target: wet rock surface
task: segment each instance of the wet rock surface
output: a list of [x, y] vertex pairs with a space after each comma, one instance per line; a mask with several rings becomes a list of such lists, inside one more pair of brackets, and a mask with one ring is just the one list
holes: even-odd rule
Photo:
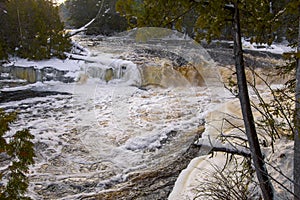
[[[213, 42], [209, 44], [205, 43], [201, 43], [201, 44], [207, 51], [213, 60], [223, 66], [228, 65], [233, 65], [235, 64], [233, 52], [233, 44], [229, 42]], [[282, 59], [282, 55], [269, 52], [257, 51], [244, 49], [244, 56], [246, 68], [248, 66], [262, 67], [260, 68], [269, 67], [274, 67], [274, 63], [277, 61]]]
[[152, 57], [153, 58], [157, 57], [161, 58], [165, 58], [172, 61], [172, 66], [177, 67], [179, 67], [188, 64], [188, 61], [184, 58], [172, 52], [164, 51], [165, 50], [147, 49], [136, 49], [134, 52], [140, 55], [147, 56], [148, 58]]
[[38, 97], [44, 97], [54, 95], [71, 95], [70, 93], [53, 91], [39, 91], [28, 89], [26, 90], [7, 91], [1, 91], [0, 94], [0, 103], [3, 103], [13, 101], [20, 101], [26, 99]]
[[202, 77], [197, 68], [198, 67], [190, 63], [181, 56], [175, 53], [159, 50], [142, 49], [138, 49], [131, 52], [126, 52], [121, 58], [129, 60], [137, 65], [142, 78], [141, 79], [141, 87], [150, 86], [159, 86], [165, 88], [170, 87], [193, 86], [204, 86], [205, 84], [204, 78]]

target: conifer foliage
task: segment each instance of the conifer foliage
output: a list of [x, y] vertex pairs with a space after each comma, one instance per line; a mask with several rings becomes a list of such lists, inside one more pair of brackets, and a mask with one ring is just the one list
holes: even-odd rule
[[64, 10], [64, 14], [67, 18], [66, 20], [68, 25], [75, 28], [79, 28], [85, 25], [91, 20], [95, 18], [95, 21], [87, 27], [86, 34], [93, 34], [112, 35], [118, 32], [125, 31], [127, 27], [126, 19], [120, 16], [120, 14], [116, 12], [115, 8], [116, 0], [73, 0], [66, 0], [64, 4], [61, 6], [61, 10]]
[[31, 141], [35, 136], [31, 135], [28, 129], [21, 130], [17, 131], [14, 135], [10, 135], [10, 125], [15, 121], [17, 117], [16, 113], [7, 113], [0, 109], [0, 149], [1, 161], [5, 166], [1, 166], [0, 175], [0, 199], [6, 200], [19, 199], [31, 199], [25, 196], [27, 190], [28, 184], [28, 178], [26, 175], [29, 169], [29, 165], [35, 164], [33, 159], [35, 155], [34, 150], [34, 145]]
[[3, 18], [4, 20], [6, 9], [5, 11], [4, 3], [5, 5], [5, 0], [0, 0], [0, 28], [1, 26], [0, 31], [0, 59], [6, 57], [6, 54], [4, 50], [5, 47], [3, 39], [4, 39], [3, 34], [4, 36], [3, 22], [4, 22]]
[[3, 0], [0, 4], [0, 11], [1, 15], [0, 26], [3, 27], [0, 33], [0, 58], [4, 58], [9, 54], [31, 59], [35, 60], [46, 59], [55, 56], [62, 57], [64, 51], [68, 51], [71, 47], [70, 40], [64, 37], [64, 26], [59, 17], [58, 8], [54, 6], [53, 2], [49, 0]]
[[199, 14], [199, 9], [200, 4], [194, 1], [183, 0], [171, 1], [159, 0], [155, 1], [151, 0], [145, 0], [141, 1], [137, 0], [118, 0], [116, 4], [116, 10], [127, 19], [128, 25], [132, 28], [137, 27], [141, 27], [145, 26], [154, 27], [175, 28], [179, 31], [190, 28], [192, 28], [187, 26], [194, 26], [190, 22], [194, 22], [196, 18]]

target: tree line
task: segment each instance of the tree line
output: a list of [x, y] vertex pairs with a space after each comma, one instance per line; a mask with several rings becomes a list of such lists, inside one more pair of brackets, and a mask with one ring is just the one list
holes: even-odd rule
[[[231, 39], [231, 22], [232, 14], [228, 9], [224, 9], [226, 4], [232, 1], [226, 1], [214, 2], [198, 0], [188, 0], [166, 1], [160, 0], [156, 1], [148, 0], [118, 0], [116, 4], [116, 8], [119, 13], [127, 19], [128, 25], [131, 28], [144, 26], [171, 28], [187, 34], [194, 39], [205, 39], [209, 41], [213, 39], [218, 39], [222, 38]], [[243, 33], [243, 37], [249, 37], [256, 38], [257, 41], [271, 42], [275, 39], [280, 41], [285, 38], [290, 41], [294, 41], [298, 38], [296, 32], [297, 26], [297, 17], [293, 14], [285, 12], [285, 7], [291, 0], [280, 0], [254, 1], [250, 3], [241, 0], [240, 9], [242, 10], [241, 15], [241, 28]], [[209, 16], [221, 16], [223, 17], [212, 18]], [[218, 12], [219, 14], [213, 13]]]
[[[135, 27], [147, 26], [171, 28], [186, 33], [196, 40], [204, 37], [209, 41], [215, 38], [231, 39], [231, 14], [218, 7], [222, 20], [219, 19], [213, 20], [207, 17], [208, 15], [203, 14], [203, 5], [208, 12], [211, 4], [203, 4], [193, 1], [182, 0], [176, 1], [127, 0], [123, 1], [113, 0], [67, 0], [62, 4], [58, 6], [54, 4], [52, 0], [0, 0], [0, 59], [6, 58], [10, 55], [18, 56], [37, 60], [42, 59], [49, 58], [53, 56], [63, 57], [63, 52], [71, 49], [70, 40], [65, 36], [64, 27], [73, 28], [79, 28], [87, 23], [96, 16], [98, 16], [94, 22], [87, 29], [86, 34], [95, 34], [110, 35]], [[287, 39], [292, 42], [295, 42], [297, 35], [295, 30], [297, 29], [295, 15], [282, 11], [289, 0], [279, 0], [277, 1], [266, 1], [265, 6], [260, 6], [257, 10], [254, 2], [252, 6], [242, 7], [241, 18], [242, 20], [241, 27], [244, 37], [251, 37], [253, 41], [264, 41], [271, 43], [274, 39], [278, 40]], [[269, 21], [265, 24], [260, 22], [267, 20], [268, 17]], [[275, 14], [280, 16], [274, 18]]]
[[73, 28], [80, 28], [86, 24], [92, 19], [96, 17], [95, 21], [87, 28], [86, 34], [100, 35], [112, 35], [118, 32], [127, 30], [127, 22], [125, 18], [121, 16], [117, 11], [116, 13], [115, 5], [117, 0], [67, 0], [62, 4], [60, 6], [60, 13], [63, 20], [66, 24], [66, 26]]
[[89, 26], [85, 33], [88, 34], [94, 34], [111, 35], [115, 33], [127, 30], [127, 21], [117, 13], [115, 8], [116, 0], [111, 1], [107, 0], [66, 0], [62, 5], [57, 5], [51, 0], [0, 0], [0, 59], [6, 59], [10, 56], [18, 56], [23, 58], [27, 58], [35, 60], [48, 59], [52, 57], [64, 58], [64, 52], [71, 50], [71, 40], [66, 36], [65, 27], [70, 28], [79, 28], [83, 26], [96, 16], [96, 20]]
[[50, 0], [0, 0], [0, 59], [7, 58], [9, 55], [32, 59], [34, 60], [47, 59], [54, 56], [59, 57], [64, 57], [64, 52], [70, 50], [71, 46], [70, 38], [65, 37], [64, 26], [59, 17], [58, 7]]

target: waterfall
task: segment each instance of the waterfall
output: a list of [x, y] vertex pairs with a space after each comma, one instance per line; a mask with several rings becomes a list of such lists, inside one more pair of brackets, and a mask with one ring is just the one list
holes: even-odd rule
[[[58, 61], [47, 63], [28, 65], [26, 69], [19, 64], [9, 67], [10, 71], [5, 72], [28, 81], [61, 80], [71, 77], [79, 82], [68, 84], [42, 84], [41, 90], [66, 91], [72, 95], [59, 94], [37, 98], [25, 98], [18, 102], [7, 102], [0, 104], [3, 109], [20, 109], [20, 120], [15, 124], [15, 128], [31, 127], [31, 133], [35, 135], [35, 140], [37, 152], [36, 165], [31, 168], [29, 194], [36, 199], [81, 199], [96, 194], [102, 195], [98, 199], [110, 199], [117, 195], [115, 199], [119, 199], [125, 197], [129, 199], [166, 199], [179, 172], [186, 166], [190, 159], [198, 153], [197, 149], [190, 148], [198, 136], [203, 132], [204, 118], [206, 111], [211, 104], [211, 100], [209, 88], [211, 83], [218, 78], [218, 73], [205, 50], [198, 44], [187, 38], [171, 30], [155, 28], [136, 29], [114, 37], [102, 38], [98, 42], [94, 36], [81, 38], [80, 45], [84, 47], [84, 42], [96, 42], [97, 45], [90, 46], [88, 55], [72, 55], [68, 61], [64, 61], [58, 65]], [[137, 188], [133, 193], [126, 188]], [[2, 70], [9, 70], [4, 66]], [[65, 68], [60, 67], [65, 63]]]
[[[148, 86], [158, 86], [163, 88], [172, 87], [204, 86], [223, 89], [223, 85], [219, 83], [220, 77], [216, 66], [204, 48], [193, 40], [175, 31], [167, 29], [147, 27], [135, 29], [122, 33], [113, 37], [101, 37], [99, 42], [93, 37], [93, 41], [98, 45], [93, 45], [93, 57], [87, 62], [84, 70], [89, 77], [98, 78], [105, 83], [126, 82], [132, 85], [143, 87]], [[80, 45], [84, 46], [84, 42], [89, 43], [91, 39], [87, 38], [83, 38]], [[100, 64], [95, 60], [102, 60]], [[103, 57], [107, 57], [104, 62]], [[217, 91], [216, 95], [221, 93]], [[117, 58], [115, 55], [119, 55]]]
[[[74, 81], [74, 77], [70, 76], [67, 75], [69, 71], [65, 70], [60, 70], [53, 67], [45, 67], [40, 69], [33, 66], [20, 66], [13, 64], [8, 67], [6, 66], [1, 66], [0, 64], [0, 70], [1, 74], [3, 73], [8, 74], [7, 81], [10, 82], [13, 80], [22, 80], [26, 82], [28, 84], [37, 83], [35, 82], [54, 81], [58, 81], [66, 83], [69, 83]], [[1, 81], [5, 83], [5, 79]], [[25, 83], [23, 82], [22, 82], [23, 85]], [[17, 82], [22, 83], [19, 81]]]
[[129, 85], [141, 86], [141, 78], [140, 71], [137, 66], [137, 65], [129, 61], [124, 60], [120, 59], [110, 59], [105, 62], [98, 63], [94, 63], [86, 62], [82, 69], [89, 78], [98, 78], [101, 82], [108, 83], [121, 82], [126, 83]]

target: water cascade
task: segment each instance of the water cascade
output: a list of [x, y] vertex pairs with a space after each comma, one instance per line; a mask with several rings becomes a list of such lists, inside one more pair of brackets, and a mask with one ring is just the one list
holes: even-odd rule
[[[97, 77], [106, 82], [116, 79], [123, 79], [127, 81], [131, 80], [130, 84], [142, 87], [149, 86], [157, 86], [165, 88], [169, 87], [192, 86], [222, 87], [218, 72], [214, 63], [205, 49], [193, 40], [180, 33], [172, 30], [157, 28], [139, 28], [118, 35], [113, 37], [105, 38], [92, 38], [94, 44], [89, 46], [93, 52], [87, 62], [84, 70], [87, 76], [95, 78]], [[111, 60], [107, 58], [103, 63], [96, 62], [96, 58], [105, 57], [111, 54], [115, 59]], [[90, 44], [91, 38], [81, 38], [80, 42], [83, 46]], [[100, 48], [102, 52], [97, 52]], [[109, 46], [115, 46], [111, 49]]]
[[[218, 99], [219, 89], [224, 87], [219, 81], [219, 77], [214, 64], [204, 49], [192, 40], [172, 30], [155, 28], [140, 28], [113, 37], [101, 38], [77, 37], [79, 44], [84, 47], [88, 47], [90, 52], [88, 56], [73, 55], [73, 58], [81, 61], [77, 72], [77, 82], [69, 84], [63, 84], [41, 86], [40, 91], [45, 88], [62, 92], [52, 96], [24, 99], [18, 102], [8, 102], [0, 104], [1, 109], [19, 109], [19, 120], [11, 130], [29, 126], [31, 132], [35, 137], [35, 147], [37, 152], [36, 163], [30, 170], [30, 181], [29, 196], [35, 199], [166, 199], [171, 191], [178, 175], [187, 165], [191, 159], [197, 155], [199, 150], [193, 144], [204, 130], [204, 117], [212, 102]], [[30, 81], [42, 80], [44, 76], [37, 75], [33, 68], [27, 68], [32, 74]], [[65, 75], [69, 72], [57, 72], [58, 78], [60, 73]], [[98, 45], [87, 46], [92, 42]], [[30, 79], [24, 75], [23, 78]]]
[[13, 63], [3, 66], [0, 65], [0, 72], [9, 74], [10, 79], [11, 78], [20, 79], [27, 81], [29, 83], [33, 83], [47, 81], [59, 81], [67, 83], [69, 82], [73, 82], [75, 80], [71, 77], [69, 77], [65, 75], [69, 72], [68, 71], [60, 70], [57, 69], [52, 67], [45, 67], [41, 69], [37, 68], [33, 66], [29, 67], [26, 67], [15, 65]]

